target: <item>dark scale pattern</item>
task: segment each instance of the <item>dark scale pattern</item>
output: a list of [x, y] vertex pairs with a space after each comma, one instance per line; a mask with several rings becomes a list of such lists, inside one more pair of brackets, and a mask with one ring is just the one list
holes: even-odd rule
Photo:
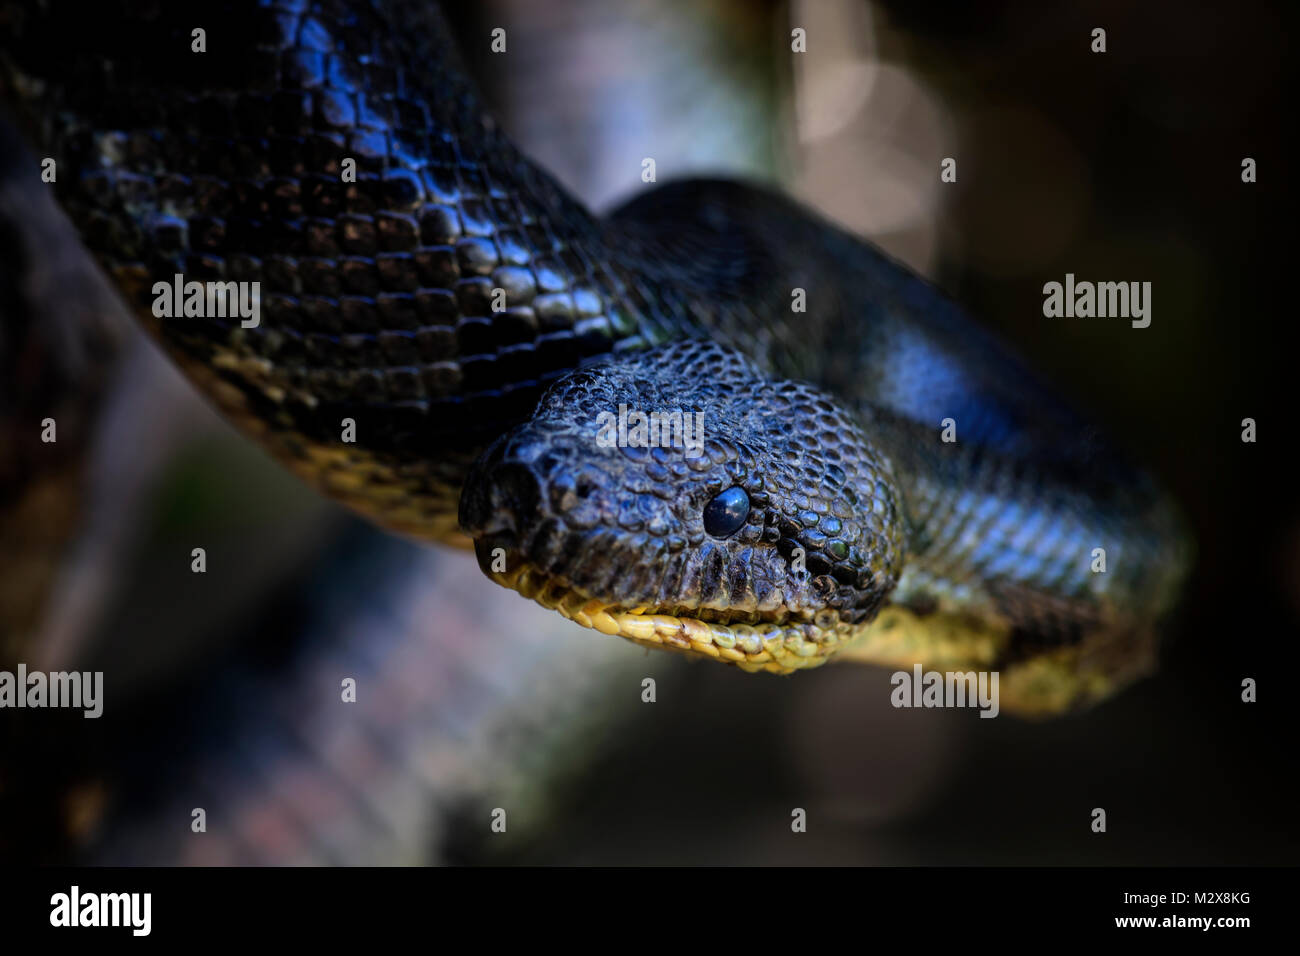
[[[918, 608], [957, 606], [1044, 641], [1072, 641], [1119, 621], [1148, 621], [1171, 603], [1188, 553], [1178, 519], [1157, 488], [940, 292], [869, 246], [776, 194], [748, 185], [698, 180], [649, 190], [605, 221], [597, 220], [512, 147], [470, 88], [433, 5], [413, 0], [42, 3], [0, 0], [0, 90], [59, 169], [59, 197], [120, 288], [195, 380], [297, 472], [379, 522], [430, 538], [451, 534], [464, 486], [467, 523], [484, 535], [512, 533], [484, 510], [496, 495], [535, 503], [537, 514], [513, 513], [520, 544], [593, 591], [652, 594], [758, 613], [778, 590], [849, 616], [867, 617], [901, 575], [898, 599]], [[717, 440], [703, 461], [600, 452], [579, 434], [597, 402], [638, 388], [637, 398], [711, 410]], [[151, 286], [181, 271], [187, 278], [260, 281], [262, 322], [252, 330], [223, 319], [150, 319]], [[729, 482], [744, 488], [754, 504], [747, 524], [727, 541], [704, 540], [699, 510]], [[674, 340], [715, 340], [746, 354], [749, 365], [717, 349], [641, 352]], [[796, 543], [808, 553], [808, 581], [791, 581], [787, 562]], [[519, 462], [525, 435], [559, 443]], [[1087, 571], [1096, 547], [1108, 549], [1107, 575]], [[657, 361], [702, 362], [688, 380]], [[938, 442], [942, 419], [957, 420], [958, 443]], [[478, 453], [501, 434], [507, 435], [465, 484]], [[207, 29], [207, 53], [191, 53], [191, 29]], [[356, 420], [356, 442], [341, 442], [343, 418]], [[340, 178], [344, 158], [356, 160], [357, 182]], [[541, 392], [572, 372], [530, 419]], [[793, 289], [805, 290], [807, 311], [791, 312]], [[612, 354], [621, 359], [594, 372], [582, 367]], [[493, 311], [493, 289], [505, 290], [505, 311]], [[808, 379], [824, 393], [779, 380]]]
[[[717, 344], [685, 342], [615, 359], [567, 377], [547, 392], [533, 417], [492, 445], [470, 475], [462, 501], [462, 525], [477, 538], [481, 556], [503, 546], [568, 585], [624, 609], [648, 604], [668, 614], [705, 609], [751, 620], [811, 620], [825, 607], [854, 624], [870, 618], [896, 583], [904, 554], [898, 496], [887, 461], [831, 397], [802, 382], [773, 382], [740, 353]], [[698, 433], [659, 432], [658, 446], [645, 448], [603, 429], [622, 411], [690, 418]], [[750, 504], [744, 524], [723, 539], [708, 533], [704, 515], [711, 501], [733, 487], [743, 490]], [[803, 552], [803, 570], [795, 563], [796, 548]]]
[[[680, 323], [671, 305], [643, 287], [634, 304], [625, 294], [637, 277], [603, 255], [603, 226], [516, 152], [482, 111], [429, 4], [251, 3], [110, 2], [91, 6], [56, 2], [44, 9], [8, 4], [6, 60], [10, 99], [37, 89], [30, 79], [58, 78], [22, 105], [36, 138], [60, 162], [59, 194], [101, 261], [148, 320], [153, 284], [181, 272], [187, 279], [260, 281], [262, 316], [256, 329], [215, 318], [163, 319], [152, 324], [160, 339], [186, 363], [214, 370], [227, 385], [217, 396], [277, 451], [314, 473], [329, 455], [310, 455], [312, 445], [333, 451], [338, 462], [367, 458], [367, 479], [408, 487], [397, 522], [433, 534], [447, 531], [465, 466], [485, 441], [528, 414], [545, 384], [592, 355], [662, 340]], [[409, 508], [432, 498], [437, 513], [427, 529]], [[378, 498], [345, 494], [348, 502], [386, 518]], [[357, 421], [355, 445], [340, 442], [344, 417]], [[206, 53], [191, 52], [191, 30], [206, 29]], [[343, 160], [355, 160], [356, 182], [342, 181]], [[504, 290], [505, 311], [492, 311], [492, 289]]]

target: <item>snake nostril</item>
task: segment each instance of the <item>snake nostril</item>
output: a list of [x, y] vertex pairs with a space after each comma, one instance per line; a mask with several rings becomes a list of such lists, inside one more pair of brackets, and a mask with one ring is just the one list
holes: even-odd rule
[[599, 492], [602, 486], [599, 476], [588, 470], [578, 471], [562, 470], [552, 475], [547, 489], [550, 505], [557, 514], [564, 514], [570, 512]]

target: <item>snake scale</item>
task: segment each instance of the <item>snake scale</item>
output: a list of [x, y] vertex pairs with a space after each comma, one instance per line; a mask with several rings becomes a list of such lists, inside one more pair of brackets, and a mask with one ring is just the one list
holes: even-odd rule
[[[57, 197], [127, 302], [194, 383], [298, 476], [382, 526], [416, 538], [474, 544], [482, 569], [497, 581], [595, 630], [752, 669], [788, 673], [835, 657], [895, 665], [1000, 671], [1003, 708], [1047, 715], [1099, 699], [1151, 668], [1160, 618], [1175, 602], [1191, 549], [1177, 510], [1156, 484], [939, 291], [869, 245], [765, 187], [710, 179], [663, 184], [598, 219], [516, 149], [481, 103], [432, 4], [395, 1], [4, 3], [0, 88], [40, 153], [57, 161]], [[211, 315], [157, 318], [155, 284], [185, 281], [260, 283], [258, 323]], [[604, 420], [622, 409], [700, 422], [700, 445], [599, 440]]]

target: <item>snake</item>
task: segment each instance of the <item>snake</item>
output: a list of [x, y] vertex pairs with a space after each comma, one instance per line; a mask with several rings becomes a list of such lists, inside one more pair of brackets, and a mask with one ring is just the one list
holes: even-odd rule
[[[1177, 505], [1157, 482], [999, 340], [931, 284], [868, 243], [764, 184], [700, 178], [655, 185], [605, 216], [596, 216], [515, 146], [475, 89], [437, 5], [406, 0], [285, 0], [168, 4], [131, 0], [86, 4], [51, 1], [0, 4], [0, 94], [55, 177], [49, 186], [125, 302], [184, 373], [230, 420], [310, 485], [385, 529], [416, 539], [470, 547], [491, 579], [592, 630], [750, 671], [788, 674], [836, 661], [1000, 674], [1001, 707], [1030, 717], [1062, 713], [1103, 699], [1154, 668], [1160, 632], [1188, 573], [1193, 545]], [[254, 291], [255, 320], [199, 299], [172, 315], [172, 284]]]

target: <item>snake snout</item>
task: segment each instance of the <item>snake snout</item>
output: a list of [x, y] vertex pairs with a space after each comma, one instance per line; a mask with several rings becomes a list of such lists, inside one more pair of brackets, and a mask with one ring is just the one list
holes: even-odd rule
[[494, 544], [507, 547], [517, 547], [521, 538], [536, 515], [541, 492], [541, 481], [528, 465], [514, 461], [503, 461], [476, 471], [467, 482], [461, 501], [460, 522], [465, 531], [478, 540], [492, 539]]

